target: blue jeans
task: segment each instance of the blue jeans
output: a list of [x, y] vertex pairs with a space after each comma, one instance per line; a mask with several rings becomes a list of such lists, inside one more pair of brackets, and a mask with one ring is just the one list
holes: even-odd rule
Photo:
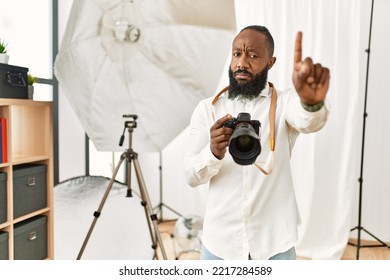
[[[285, 252], [280, 253], [275, 255], [268, 259], [271, 260], [296, 260], [296, 256], [295, 249], [293, 246], [292, 248]], [[224, 260], [214, 255], [210, 252], [209, 252], [205, 246], [202, 246], [200, 259], [203, 260]], [[248, 257], [248, 260], [251, 260], [250, 254]]]

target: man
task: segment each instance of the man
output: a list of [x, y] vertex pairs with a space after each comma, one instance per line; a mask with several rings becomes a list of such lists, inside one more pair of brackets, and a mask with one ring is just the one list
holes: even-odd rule
[[[275, 63], [273, 39], [267, 28], [260, 26], [248, 26], [239, 32], [232, 44], [232, 58], [229, 71], [230, 86], [216, 96], [201, 101], [193, 112], [189, 132], [188, 150], [184, 160], [185, 175], [189, 184], [194, 187], [209, 182], [208, 196], [203, 228], [203, 238], [202, 259], [296, 259], [294, 245], [297, 239], [297, 226], [301, 223], [293, 187], [293, 183], [290, 165], [290, 158], [295, 141], [299, 133], [311, 133], [319, 130], [325, 125], [328, 115], [325, 99], [329, 86], [330, 77], [329, 70], [319, 64], [314, 64], [311, 58], [302, 59], [302, 33], [298, 31], [296, 39], [292, 80], [295, 88], [280, 92], [275, 89], [271, 83], [267, 83], [267, 73]], [[234, 129], [223, 125], [241, 112], [249, 113], [252, 120], [260, 120], [261, 153], [253, 164], [241, 165], [234, 161], [228, 150], [229, 141]]]

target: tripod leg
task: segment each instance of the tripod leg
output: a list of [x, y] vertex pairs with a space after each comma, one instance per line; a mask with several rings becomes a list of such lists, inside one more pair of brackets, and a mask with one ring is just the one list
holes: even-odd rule
[[142, 200], [144, 201], [145, 205], [147, 211], [146, 212], [147, 216], [148, 214], [150, 215], [150, 219], [153, 225], [154, 232], [156, 235], [157, 240], [161, 250], [162, 255], [165, 261], [167, 258], [163, 243], [161, 237], [160, 233], [157, 226], [157, 215], [153, 213], [153, 209], [150, 200], [142, 174], [139, 163], [137, 158], [135, 156], [134, 160], [135, 170], [137, 177], [141, 195], [142, 195]]
[[[152, 242], [152, 246], [151, 246], [155, 253], [154, 254], [154, 258], [152, 259], [157, 259], [157, 243], [152, 227], [150, 220], [148, 219], [149, 215], [146, 202], [145, 201], [145, 195], [142, 188], [140, 188], [140, 192], [141, 204], [144, 208], [145, 213], [147, 221], [149, 231], [151, 240]], [[131, 195], [130, 183], [131, 181], [132, 171], [131, 169], [132, 165], [131, 163], [133, 158], [137, 156], [137, 154], [130, 151], [128, 164], [127, 168], [128, 178], [128, 196], [130, 192], [130, 197]]]
[[89, 240], [98, 218], [99, 218], [104, 205], [107, 198], [115, 180], [117, 174], [122, 163], [126, 157], [126, 153], [122, 153], [120, 160], [115, 169], [112, 177], [109, 182], [108, 186], [105, 192], [97, 211], [95, 211], [93, 215], [94, 217], [92, 223], [85, 239], [76, 260], [80, 260], [83, 253]]
[[154, 255], [154, 259], [158, 259], [157, 248], [157, 242], [156, 238], [154, 234], [154, 231], [152, 227], [152, 223], [150, 219], [149, 220], [150, 214], [148, 210], [147, 205], [147, 204], [145, 200], [145, 194], [141, 187], [140, 189], [141, 203], [141, 204], [144, 208], [145, 213], [147, 221], [148, 229], [149, 229], [150, 237], [152, 241], [152, 247], [155, 253]]
[[162, 208], [164, 207], [171, 211], [171, 212], [175, 214], [179, 217], [182, 217], [183, 215], [179, 213], [179, 212], [167, 205], [163, 203], [160, 203], [160, 204], [154, 207], [154, 208], [157, 212], [155, 213], [160, 213], [160, 216], [159, 221], [164, 221], [163, 217]]
[[363, 228], [361, 229], [368, 234], [380, 243], [380, 246], [379, 244], [375, 245], [367, 245], [364, 247], [386, 247], [390, 249], [390, 246], [385, 243], [385, 242], [381, 240], [377, 237], [367, 230]]

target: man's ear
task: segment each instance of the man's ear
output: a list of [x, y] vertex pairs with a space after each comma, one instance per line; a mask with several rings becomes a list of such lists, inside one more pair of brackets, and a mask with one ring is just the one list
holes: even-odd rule
[[268, 69], [271, 69], [275, 63], [276, 61], [276, 57], [271, 57], [268, 64]]

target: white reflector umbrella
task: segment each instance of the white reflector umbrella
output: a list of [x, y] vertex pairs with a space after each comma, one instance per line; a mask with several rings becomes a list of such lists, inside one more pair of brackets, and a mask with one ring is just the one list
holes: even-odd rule
[[55, 61], [55, 74], [59, 82], [60, 87], [67, 97], [87, 134], [99, 151], [120, 151], [127, 147], [119, 147], [118, 143], [124, 128], [124, 114], [137, 114], [138, 118], [133, 140], [135, 150], [148, 151], [160, 151], [180, 133], [188, 124], [192, 111], [200, 99], [214, 94], [229, 54], [232, 40], [235, 34], [234, 0], [135, 0], [131, 1], [109, 0], [79, 0], [74, 1], [62, 43]]

